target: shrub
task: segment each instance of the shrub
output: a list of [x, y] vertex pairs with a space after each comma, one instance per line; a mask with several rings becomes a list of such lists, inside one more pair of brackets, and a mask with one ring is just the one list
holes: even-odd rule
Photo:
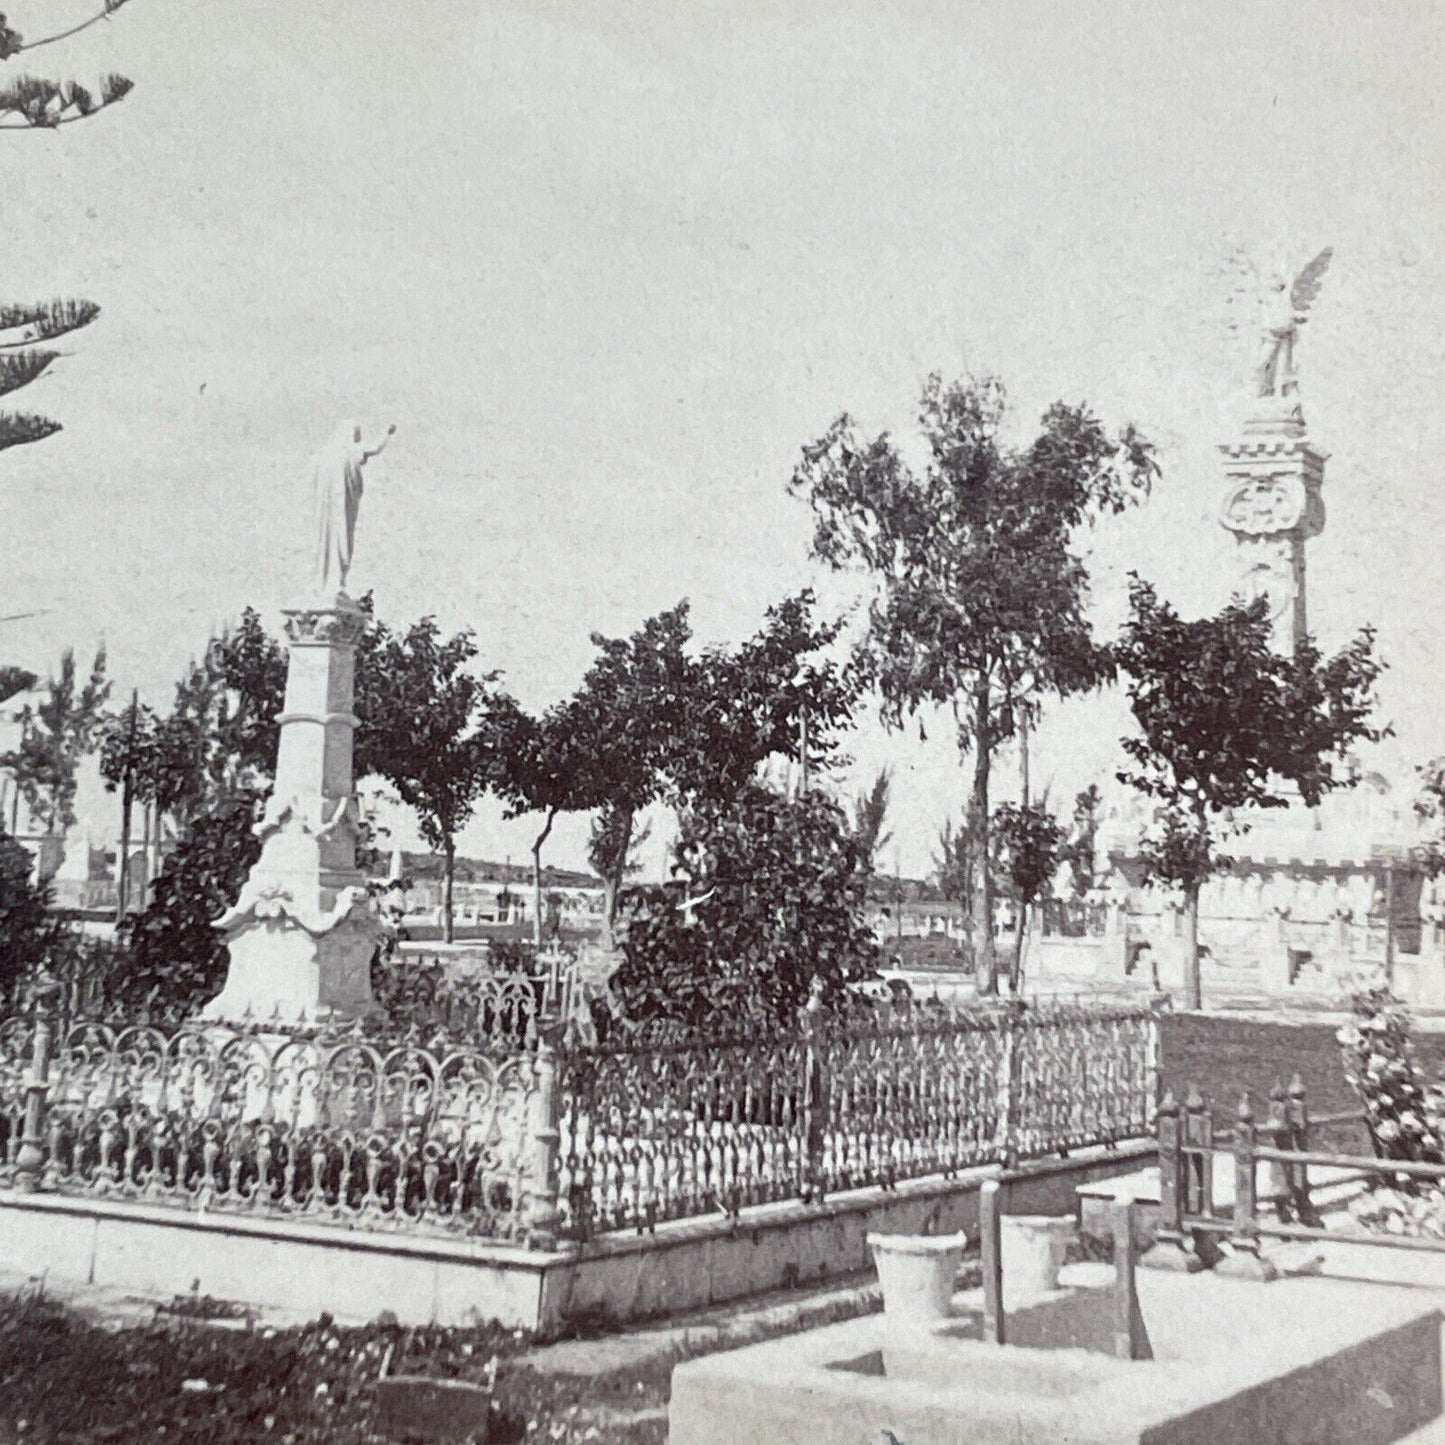
[[1345, 1076], [1359, 1095], [1376, 1154], [1381, 1158], [1434, 1163], [1445, 1163], [1445, 1089], [1426, 1080], [1416, 1062], [1410, 1039], [1411, 1020], [1406, 1006], [1382, 986], [1356, 993], [1352, 998], [1352, 1019], [1336, 1034], [1342, 1048]]
[[50, 893], [49, 887], [31, 883], [32, 857], [28, 850], [0, 829], [0, 996], [8, 1006], [15, 1002], [30, 971], [52, 952], [62, 931], [49, 909]]
[[112, 1000], [126, 1007], [147, 1007], [154, 1017], [184, 1017], [221, 991], [230, 957], [215, 922], [236, 900], [261, 850], [253, 829], [260, 797], [249, 793], [196, 820], [153, 885], [151, 902], [144, 911], [127, 919], [118, 933], [127, 955], [127, 967]]

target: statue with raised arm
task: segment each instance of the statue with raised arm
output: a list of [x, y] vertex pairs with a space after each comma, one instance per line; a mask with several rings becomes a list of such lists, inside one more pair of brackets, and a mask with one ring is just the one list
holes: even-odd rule
[[361, 427], [350, 419], [339, 426], [331, 440], [315, 460], [312, 479], [316, 534], [316, 559], [314, 579], [320, 592], [344, 591], [352, 559], [356, 526], [363, 490], [363, 466], [383, 449], [396, 427], [390, 426], [382, 440], [369, 450], [364, 446]]
[[1291, 284], [1284, 273], [1277, 273], [1271, 281], [1263, 303], [1264, 334], [1261, 341], [1260, 357], [1255, 370], [1255, 394], [1261, 398], [1289, 397], [1297, 393], [1298, 385], [1294, 354], [1300, 328], [1306, 321], [1310, 307], [1318, 296], [1323, 277], [1332, 260], [1332, 248], [1326, 247], [1302, 270]]

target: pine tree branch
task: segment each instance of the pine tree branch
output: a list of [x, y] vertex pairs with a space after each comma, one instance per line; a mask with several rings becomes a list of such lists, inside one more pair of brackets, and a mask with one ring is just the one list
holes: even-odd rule
[[37, 350], [8, 354], [0, 354], [0, 397], [13, 392], [36, 380], [58, 356], [57, 352], [45, 350]]
[[0, 450], [19, 445], [29, 444], [49, 437], [62, 429], [59, 423], [47, 418], [26, 414], [0, 413]]
[[127, 0], [104, 0], [103, 8], [93, 16], [63, 31], [32, 41], [25, 41], [15, 32], [6, 26], [4, 16], [0, 13], [0, 59], [7, 59], [20, 52], [34, 49], [69, 38], [108, 18], [124, 4]]
[[84, 86], [70, 81], [59, 83], [23, 75], [0, 90], [0, 131], [50, 130], [88, 118], [124, 98], [133, 88], [133, 83], [125, 77], [112, 73], [103, 77], [99, 99]]
[[[15, 351], [49, 341], [90, 324], [100, 315], [100, 307], [93, 302], [64, 299], [55, 299], [45, 302], [0, 304], [0, 351]], [[7, 338], [3, 333], [19, 331], [19, 335]]]

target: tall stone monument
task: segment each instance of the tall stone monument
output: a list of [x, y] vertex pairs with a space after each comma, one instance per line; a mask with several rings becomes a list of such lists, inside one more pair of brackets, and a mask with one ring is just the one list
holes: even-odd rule
[[357, 1017], [375, 1009], [370, 986], [370, 961], [384, 929], [355, 861], [360, 816], [353, 775], [355, 651], [366, 617], [345, 591], [362, 489], [362, 466], [381, 448], [363, 449], [360, 429], [348, 422], [316, 463], [314, 474], [317, 553], [312, 595], [283, 610], [289, 657], [274, 789], [257, 832], [263, 847], [235, 906], [219, 920], [231, 957], [224, 990], [203, 1010], [207, 1018], [306, 1021]]
[[1235, 535], [1238, 568], [1235, 596], [1247, 603], [1264, 597], [1273, 624], [1275, 645], [1281, 651], [1292, 655], [1308, 632], [1305, 543], [1324, 529], [1325, 513], [1321, 492], [1326, 457], [1309, 440], [1299, 397], [1295, 353], [1298, 337], [1333, 254], [1327, 247], [1290, 283], [1281, 275], [1269, 287], [1261, 351], [1254, 375], [1254, 393], [1239, 437], [1220, 445], [1226, 487], [1220, 518], [1222, 526]]

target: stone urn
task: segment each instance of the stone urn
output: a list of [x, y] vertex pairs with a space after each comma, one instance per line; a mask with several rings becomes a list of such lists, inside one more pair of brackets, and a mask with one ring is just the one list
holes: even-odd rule
[[1072, 1216], [1034, 1216], [1004, 1215], [1000, 1220], [1001, 1233], [1000, 1248], [1003, 1293], [1006, 1304], [1027, 1301], [1057, 1291], [1059, 1274], [1066, 1261], [1067, 1246], [1077, 1230]]
[[868, 1234], [867, 1242], [874, 1259], [882, 1292], [885, 1318], [898, 1323], [925, 1324], [948, 1319], [955, 1283], [966, 1247], [966, 1235], [961, 1233], [942, 1236]]

